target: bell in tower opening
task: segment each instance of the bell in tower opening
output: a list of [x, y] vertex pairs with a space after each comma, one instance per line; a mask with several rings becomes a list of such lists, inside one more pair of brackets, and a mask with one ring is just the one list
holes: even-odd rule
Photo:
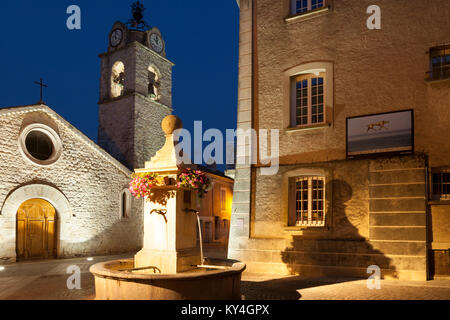
[[165, 139], [160, 124], [164, 117], [172, 113], [172, 68], [174, 64], [166, 58], [165, 43], [160, 30], [156, 27], [150, 27], [144, 20], [144, 14], [145, 9], [141, 1], [136, 1], [132, 6], [132, 19], [125, 23], [118, 21], [114, 23], [109, 34], [108, 48], [107, 52], [100, 54], [101, 62], [101, 71], [99, 109], [99, 120], [98, 143], [106, 151], [130, 169], [144, 167], [146, 162], [163, 146]]

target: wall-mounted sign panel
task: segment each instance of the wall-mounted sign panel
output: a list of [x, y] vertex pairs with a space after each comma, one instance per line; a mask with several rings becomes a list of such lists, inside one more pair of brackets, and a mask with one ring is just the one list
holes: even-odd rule
[[373, 115], [347, 118], [347, 156], [350, 158], [360, 156], [365, 156], [373, 154], [396, 153], [412, 153], [414, 150], [414, 115], [413, 110], [400, 111]]

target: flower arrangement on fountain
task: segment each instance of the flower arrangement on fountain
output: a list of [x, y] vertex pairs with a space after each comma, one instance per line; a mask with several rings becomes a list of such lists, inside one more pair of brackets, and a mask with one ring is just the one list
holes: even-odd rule
[[144, 198], [150, 195], [152, 188], [156, 186], [161, 185], [161, 178], [158, 178], [158, 175], [154, 173], [144, 173], [146, 174], [139, 173], [135, 173], [132, 175], [132, 179], [130, 183], [129, 190], [134, 197], [138, 199], [140, 198]]
[[203, 172], [199, 170], [194, 170], [187, 168], [180, 174], [178, 179], [177, 186], [179, 188], [184, 188], [193, 190], [198, 193], [199, 198], [203, 198], [204, 196], [209, 190], [211, 186], [211, 182], [208, 176]]
[[[154, 173], [133, 173], [129, 188], [130, 193], [131, 192], [132, 196], [138, 199], [143, 198], [150, 197], [153, 188], [160, 187], [173, 186], [169, 177], [164, 177]], [[199, 170], [194, 170], [187, 168], [181, 172], [175, 185], [175, 187], [180, 189], [183, 188], [193, 190], [197, 192], [199, 198], [203, 198], [204, 196], [209, 190], [211, 186], [211, 182], [208, 176], [203, 172]]]

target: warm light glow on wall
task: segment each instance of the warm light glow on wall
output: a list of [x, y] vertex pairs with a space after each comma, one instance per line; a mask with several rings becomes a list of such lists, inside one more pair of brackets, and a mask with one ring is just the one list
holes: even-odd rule
[[227, 207], [226, 205], [227, 219], [230, 220], [231, 220], [232, 206], [232, 200], [233, 198], [231, 193], [231, 197], [227, 191]]

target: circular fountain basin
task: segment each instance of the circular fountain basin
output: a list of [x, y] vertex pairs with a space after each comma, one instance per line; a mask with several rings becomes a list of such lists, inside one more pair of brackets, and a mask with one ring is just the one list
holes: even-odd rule
[[247, 266], [243, 263], [233, 260], [206, 259], [203, 267], [196, 268], [192, 271], [175, 274], [163, 274], [152, 268], [138, 270], [134, 270], [134, 259], [123, 259], [96, 264], [89, 268], [95, 279], [96, 300], [241, 300], [241, 295], [240, 291], [241, 275]]

